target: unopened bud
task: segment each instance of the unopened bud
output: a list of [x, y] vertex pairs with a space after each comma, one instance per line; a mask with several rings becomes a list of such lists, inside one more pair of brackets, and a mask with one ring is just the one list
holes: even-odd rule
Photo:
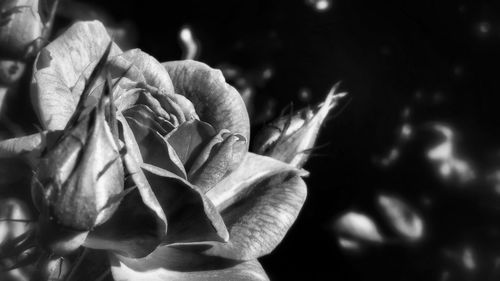
[[35, 204], [41, 212], [40, 223], [40, 242], [53, 251], [63, 254], [76, 249], [83, 243], [89, 230], [109, 219], [119, 204], [119, 200], [115, 200], [123, 190], [124, 173], [122, 163], [115, 139], [105, 119], [105, 111], [102, 101], [89, 113], [80, 117], [76, 124], [65, 131], [61, 137], [43, 154], [36, 173], [36, 178], [32, 187], [32, 192]]
[[30, 49], [41, 39], [43, 31], [44, 25], [39, 14], [39, 0], [12, 0], [8, 1], [0, 1], [0, 52], [3, 56], [7, 56], [11, 58], [23, 58], [28, 54]]
[[337, 83], [327, 96], [324, 102], [313, 108], [305, 108], [296, 112], [280, 117], [264, 127], [257, 136], [254, 143], [254, 151], [259, 154], [272, 157], [300, 168], [304, 165], [314, 147], [320, 129], [330, 111], [338, 104], [338, 100], [346, 95], [346, 93], [336, 93]]

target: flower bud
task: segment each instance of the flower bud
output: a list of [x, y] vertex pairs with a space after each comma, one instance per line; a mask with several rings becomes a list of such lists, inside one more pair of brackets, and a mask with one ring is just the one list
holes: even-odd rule
[[114, 137], [109, 126], [106, 122], [104, 106], [102, 101], [89, 113], [80, 117], [72, 127], [68, 128], [54, 144], [49, 144], [38, 166], [35, 180], [32, 186], [33, 199], [41, 214], [39, 224], [39, 239], [41, 243], [55, 253], [64, 254], [76, 249], [83, 243], [89, 230], [109, 219], [118, 206], [121, 193], [124, 185], [123, 181], [124, 175], [122, 163]]
[[2, 1], [0, 5], [0, 52], [3, 56], [7, 56], [11, 58], [22, 58], [29, 53], [30, 47], [33, 47], [42, 36], [44, 25], [39, 14], [38, 8], [39, 4], [39, 0], [12, 0], [10, 1]]
[[323, 103], [314, 108], [305, 108], [296, 112], [280, 117], [264, 127], [257, 135], [254, 144], [254, 151], [259, 154], [272, 157], [299, 168], [301, 168], [309, 158], [309, 153], [314, 147], [321, 126], [331, 110], [338, 104], [338, 100], [346, 95], [346, 93], [335, 93], [338, 84], [333, 87]]

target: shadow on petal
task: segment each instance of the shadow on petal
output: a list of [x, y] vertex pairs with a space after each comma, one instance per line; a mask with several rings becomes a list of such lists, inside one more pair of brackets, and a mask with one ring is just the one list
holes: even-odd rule
[[145, 205], [141, 199], [139, 192], [135, 190], [123, 198], [118, 208], [112, 217], [105, 223], [97, 227], [90, 233], [85, 242], [84, 246], [94, 249], [101, 249], [113, 251], [125, 256], [136, 257], [144, 257], [150, 253], [161, 243], [162, 237], [162, 228], [158, 225], [155, 214]]
[[155, 281], [166, 280], [177, 281], [175, 280], [190, 281], [204, 280], [211, 281], [219, 280], [246, 281], [270, 280], [260, 264], [257, 260], [253, 260], [244, 262], [238, 262], [215, 257], [209, 257], [171, 248], [167, 246], [163, 246], [154, 251], [151, 255], [142, 259], [131, 259], [115, 256], [110, 256], [113, 276], [116, 281], [141, 280]]
[[138, 144], [144, 163], [151, 164], [172, 172], [184, 179], [187, 177], [184, 167], [175, 150], [159, 133], [154, 131], [150, 128], [134, 119], [126, 118], [127, 122], [131, 129]]
[[166, 136], [168, 142], [175, 150], [186, 170], [189, 171], [195, 159], [200, 153], [203, 148], [216, 134], [216, 132], [210, 124], [197, 120], [193, 120], [182, 123], [181, 125]]
[[206, 241], [227, 241], [228, 234], [222, 219], [219, 214], [211, 203], [201, 192], [184, 180], [162, 169], [149, 165], [143, 165], [144, 173], [164, 211], [166, 215], [169, 226], [167, 236], [167, 243], [184, 243]]

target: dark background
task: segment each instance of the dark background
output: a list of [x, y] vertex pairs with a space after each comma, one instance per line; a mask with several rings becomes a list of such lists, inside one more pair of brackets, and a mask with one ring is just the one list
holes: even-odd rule
[[[96, 0], [87, 2], [101, 8], [115, 24], [135, 27], [136, 45], [161, 61], [181, 59], [182, 53], [177, 33], [188, 23], [201, 46], [200, 60], [214, 67], [233, 66], [240, 69], [240, 74], [255, 93], [256, 114], [254, 119], [266, 120], [265, 109], [274, 103], [274, 116], [292, 101], [296, 109], [321, 101], [335, 82], [342, 81], [341, 89], [350, 93], [346, 103], [332, 114], [322, 131], [317, 144], [328, 144], [319, 148], [306, 166], [312, 175], [307, 179], [309, 194], [300, 216], [284, 240], [272, 254], [260, 259], [271, 280], [498, 280], [500, 257], [500, 214], [499, 193], [495, 189], [498, 179], [490, 175], [500, 169], [499, 119], [497, 115], [499, 84], [497, 55], [500, 45], [500, 1], [406, 1], [332, 0], [326, 12], [315, 9], [313, 1], [170, 1]], [[390, 242], [380, 245], [365, 244], [360, 252], [349, 252], [339, 246], [333, 222], [348, 210], [357, 210], [372, 217], [388, 237], [394, 237], [375, 206], [375, 199], [382, 191], [397, 196], [417, 210], [426, 225], [421, 241], [411, 243]], [[444, 138], [431, 129], [433, 124], [444, 124], [455, 132], [455, 150], [475, 171], [475, 179], [461, 180], [459, 176], [443, 177], [435, 165], [425, 155]], [[400, 156], [388, 166], [379, 163], [395, 147]], [[412, 128], [412, 136], [402, 141], [399, 133], [404, 123]], [[469, 249], [475, 266], [467, 266], [464, 249]], [[262, 79], [261, 71], [267, 68], [273, 70], [270, 79]], [[63, 25], [67, 19], [58, 18], [56, 23]], [[262, 122], [253, 126], [253, 132], [257, 132]], [[411, 113], [406, 117], [402, 116], [405, 109]], [[310, 95], [299, 95], [306, 90]]]

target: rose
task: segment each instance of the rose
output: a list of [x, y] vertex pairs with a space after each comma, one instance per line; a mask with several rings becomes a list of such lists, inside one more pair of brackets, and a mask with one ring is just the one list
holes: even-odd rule
[[[92, 230], [83, 245], [90, 248], [110, 250], [113, 276], [118, 280], [161, 280], [166, 276], [173, 280], [187, 278], [203, 280], [211, 276], [217, 279], [229, 278], [266, 279], [265, 273], [255, 259], [272, 251], [282, 239], [297, 216], [305, 198], [306, 190], [297, 170], [280, 161], [246, 152], [249, 135], [249, 123], [245, 107], [238, 93], [224, 81], [221, 73], [199, 62], [189, 61], [170, 62], [161, 64], [140, 50], [134, 50], [123, 53], [113, 44], [107, 67], [116, 86], [112, 92], [119, 122], [120, 137], [126, 152], [122, 158], [131, 182], [127, 188], [138, 187], [125, 196], [117, 210], [109, 220]], [[44, 128], [50, 131], [63, 129], [73, 115], [87, 80], [110, 40], [103, 26], [97, 22], [81, 22], [74, 25], [40, 52], [34, 67], [33, 82], [33, 103]], [[0, 155], [17, 155], [24, 151], [36, 162], [37, 153], [43, 145], [42, 133], [0, 143]], [[87, 101], [90, 109], [100, 98], [104, 83], [96, 83]]]
[[336, 93], [339, 83], [337, 83], [331, 90], [323, 102], [313, 108], [307, 107], [300, 110], [280, 117], [266, 125], [260, 130], [255, 139], [253, 147], [254, 151], [259, 154], [268, 156], [287, 163], [296, 167], [301, 168], [307, 162], [316, 142], [319, 132], [331, 110], [337, 106], [339, 99], [343, 98], [347, 93]]

